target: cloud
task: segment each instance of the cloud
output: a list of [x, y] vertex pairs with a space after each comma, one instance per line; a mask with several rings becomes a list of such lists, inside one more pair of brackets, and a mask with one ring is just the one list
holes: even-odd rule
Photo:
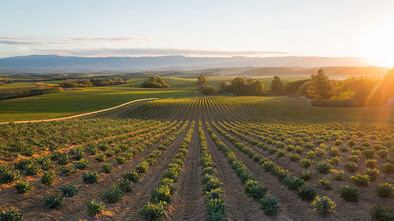
[[95, 37], [86, 37], [84, 38], [69, 38], [63, 39], [63, 41], [68, 42], [87, 42], [91, 41], [100, 42], [112, 42], [114, 43], [129, 42], [144, 43], [153, 41], [149, 38], [130, 37], [123, 37], [113, 38]]
[[0, 38], [0, 44], [15, 45], [27, 45], [34, 46], [57, 45], [78, 44], [90, 42], [105, 43], [135, 43], [140, 44], [150, 42], [153, 40], [149, 38], [133, 37], [118, 37], [114, 38], [100, 37], [94, 37], [72, 38], [64, 38], [59, 40], [47, 41], [34, 38], [24, 38], [16, 37], [4, 36]]
[[127, 48], [123, 49], [109, 48], [100, 48], [96, 49], [87, 49], [65, 50], [58, 49], [54, 50], [35, 50], [42, 54], [47, 54], [67, 56], [99, 57], [106, 57], [117, 56], [121, 57], [126, 56], [134, 57], [143, 56], [161, 56], [172, 55], [189, 56], [204, 57], [202, 56], [211, 57], [221, 57], [244, 56], [268, 56], [287, 55], [289, 52], [275, 51], [271, 51], [245, 50], [241, 51], [233, 50], [201, 50], [191, 49], [169, 48]]

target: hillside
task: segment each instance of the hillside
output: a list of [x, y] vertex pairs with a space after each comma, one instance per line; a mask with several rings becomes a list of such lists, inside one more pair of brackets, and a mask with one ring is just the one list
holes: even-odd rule
[[213, 68], [246, 67], [311, 67], [334, 66], [365, 66], [374, 64], [362, 58], [352, 57], [297, 57], [293, 56], [287, 57], [195, 57], [173, 56], [143, 57], [68, 57], [49, 55], [33, 55], [29, 56], [25, 56], [4, 58], [0, 59], [0, 72], [7, 73], [33, 72], [40, 73], [56, 72], [60, 73], [75, 72], [86, 72], [109, 71], [125, 72], [155, 70], [197, 70]]

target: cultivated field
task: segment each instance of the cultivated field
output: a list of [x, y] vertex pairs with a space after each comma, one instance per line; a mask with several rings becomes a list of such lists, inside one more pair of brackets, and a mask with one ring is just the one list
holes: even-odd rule
[[[371, 211], [374, 205], [394, 206], [392, 194], [385, 195], [384, 188], [392, 191], [388, 184], [394, 184], [393, 146], [393, 108], [389, 106], [377, 108], [312, 108], [305, 100], [285, 97], [242, 97], [196, 96], [187, 98], [155, 100], [124, 110], [104, 115], [97, 119], [75, 120], [22, 124], [6, 124], [0, 126], [0, 184], [0, 208], [16, 207], [26, 220], [94, 220], [143, 220], [157, 215], [166, 220], [201, 220], [222, 217], [228, 220], [372, 220]], [[335, 204], [332, 214], [321, 216], [311, 204], [317, 196], [330, 198]], [[89, 215], [88, 206], [93, 200], [104, 203], [105, 209], [100, 215]], [[45, 198], [52, 195], [57, 197]]]

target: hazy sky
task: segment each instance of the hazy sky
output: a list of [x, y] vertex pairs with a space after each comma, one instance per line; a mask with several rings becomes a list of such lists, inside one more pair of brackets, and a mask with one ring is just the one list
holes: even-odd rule
[[0, 57], [36, 54], [76, 55], [81, 56], [122, 56], [163, 55], [171, 54], [193, 56], [286, 56], [290, 55], [315, 56], [364, 56], [367, 51], [389, 44], [388, 49], [393, 48], [392, 38], [377, 45], [373, 45], [381, 35], [392, 34], [394, 27], [394, 0], [290, 0], [250, 1], [244, 0], [230, 1], [200, 0], [196, 1], [182, 0], [177, 1], [163, 0], [159, 1], [103, 0], [0, 0]]

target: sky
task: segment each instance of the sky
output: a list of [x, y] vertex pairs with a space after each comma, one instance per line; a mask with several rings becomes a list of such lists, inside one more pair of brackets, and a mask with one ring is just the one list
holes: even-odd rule
[[292, 56], [364, 57], [368, 56], [386, 63], [393, 59], [394, 19], [394, 0], [258, 0], [254, 1], [248, 0], [237, 1], [227, 0], [201, 0], [197, 1], [185, 0], [174, 1], [170, 0], [153, 1], [113, 0], [0, 0], [0, 57], [6, 57], [39, 54], [48, 54], [70, 56], [146, 56], [169, 55], [202, 56]]

